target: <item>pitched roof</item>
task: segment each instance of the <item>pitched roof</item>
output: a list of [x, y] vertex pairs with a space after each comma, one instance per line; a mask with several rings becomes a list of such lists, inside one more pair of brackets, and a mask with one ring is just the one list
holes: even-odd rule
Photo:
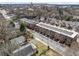
[[25, 37], [23, 36], [18, 37], [13, 39], [11, 39], [11, 43], [21, 44], [25, 41]]
[[28, 56], [33, 54], [33, 52], [34, 54], [36, 50], [32, 48], [34, 47], [31, 46], [31, 44], [25, 44], [27, 45], [23, 46], [20, 48], [14, 51], [13, 50], [13, 55], [18, 56]]

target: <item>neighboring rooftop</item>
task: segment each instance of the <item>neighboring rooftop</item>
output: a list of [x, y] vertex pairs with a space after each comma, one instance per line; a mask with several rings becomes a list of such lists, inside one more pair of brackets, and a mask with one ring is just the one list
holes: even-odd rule
[[24, 21], [31, 24], [36, 24], [37, 22], [31, 19], [23, 18], [19, 20]]
[[62, 28], [58, 27], [48, 24], [41, 22], [38, 24], [36, 25], [47, 29], [53, 31], [64, 35], [69, 37], [74, 38], [78, 33], [74, 31]]
[[25, 44], [27, 45], [23, 46], [20, 48], [14, 51], [13, 50], [13, 55], [18, 56], [29, 56], [35, 53], [37, 51], [30, 45], [32, 44]]
[[23, 36], [18, 37], [13, 39], [11, 39], [11, 43], [12, 43], [15, 44], [13, 43], [20, 44], [24, 43], [25, 39], [25, 37]]

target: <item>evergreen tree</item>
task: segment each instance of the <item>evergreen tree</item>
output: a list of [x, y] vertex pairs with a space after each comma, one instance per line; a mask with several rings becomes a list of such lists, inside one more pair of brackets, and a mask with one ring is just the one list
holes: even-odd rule
[[23, 32], [25, 31], [25, 24], [23, 23], [21, 23], [20, 27], [20, 31]]

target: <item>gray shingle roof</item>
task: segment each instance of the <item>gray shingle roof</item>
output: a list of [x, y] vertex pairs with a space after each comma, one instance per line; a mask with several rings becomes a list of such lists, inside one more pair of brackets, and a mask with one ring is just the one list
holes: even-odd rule
[[18, 37], [13, 39], [11, 39], [11, 43], [21, 44], [25, 41], [25, 37], [23, 36]]
[[31, 55], [36, 51], [32, 48], [31, 44], [26, 44], [28, 45], [23, 46], [20, 48], [14, 51], [13, 50], [13, 55], [16, 56], [27, 56]]

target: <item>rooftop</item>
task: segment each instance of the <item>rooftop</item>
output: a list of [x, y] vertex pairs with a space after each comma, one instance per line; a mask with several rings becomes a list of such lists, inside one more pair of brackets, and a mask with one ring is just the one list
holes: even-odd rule
[[13, 50], [13, 55], [18, 56], [29, 56], [33, 54], [34, 52], [35, 54], [35, 49], [30, 45], [32, 44], [27, 44], [21, 47], [22, 48], [16, 49], [14, 52]]
[[23, 18], [21, 19], [19, 20], [21, 20], [31, 24], [36, 24], [37, 22], [31, 19]]
[[39, 26], [43, 28], [45, 28], [52, 31], [56, 32], [60, 34], [62, 34], [69, 37], [74, 38], [78, 33], [74, 31], [62, 28], [58, 27], [48, 24], [41, 22], [38, 24], [36, 25]]
[[25, 41], [25, 37], [23, 36], [18, 37], [13, 39], [11, 39], [11, 43], [21, 44]]

